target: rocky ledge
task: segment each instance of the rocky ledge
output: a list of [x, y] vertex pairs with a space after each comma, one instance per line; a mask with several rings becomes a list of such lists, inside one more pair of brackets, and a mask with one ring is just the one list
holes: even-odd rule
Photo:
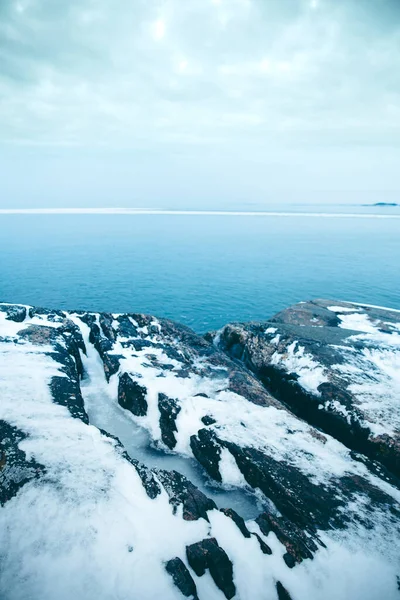
[[399, 436], [400, 398], [400, 312], [339, 302], [321, 300], [299, 304], [262, 323], [228, 324], [221, 331], [201, 337], [182, 325], [145, 315], [55, 311], [0, 303], [0, 597], [5, 600], [176, 599], [307, 600], [370, 600], [400, 598], [400, 487]]

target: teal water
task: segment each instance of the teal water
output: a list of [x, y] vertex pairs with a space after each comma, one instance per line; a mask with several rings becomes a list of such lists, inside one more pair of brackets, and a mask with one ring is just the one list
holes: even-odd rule
[[[68, 309], [84, 309], [115, 312], [144, 312], [180, 321], [201, 332], [219, 327], [229, 321], [266, 319], [292, 303], [317, 297], [323, 297], [382, 305], [400, 309], [400, 219], [277, 217], [253, 217], [197, 215], [0, 215], [0, 300], [4, 301]], [[336, 207], [333, 212], [344, 212]]]

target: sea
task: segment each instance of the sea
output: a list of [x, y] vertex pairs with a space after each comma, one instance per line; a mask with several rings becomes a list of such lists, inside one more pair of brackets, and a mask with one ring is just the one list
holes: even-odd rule
[[71, 310], [79, 309], [96, 311], [146, 313], [179, 321], [201, 333], [219, 328], [228, 322], [237, 321], [266, 320], [277, 312], [297, 302], [318, 298], [366, 303], [400, 309], [400, 206], [315, 205], [290, 205], [262, 208], [246, 207], [218, 210], [120, 210], [80, 212], [26, 213], [0, 212], [0, 301]]

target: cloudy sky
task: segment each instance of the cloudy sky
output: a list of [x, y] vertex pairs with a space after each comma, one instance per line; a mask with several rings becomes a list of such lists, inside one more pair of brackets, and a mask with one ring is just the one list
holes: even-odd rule
[[400, 0], [0, 0], [0, 206], [216, 206], [310, 201], [398, 200], [400, 152]]

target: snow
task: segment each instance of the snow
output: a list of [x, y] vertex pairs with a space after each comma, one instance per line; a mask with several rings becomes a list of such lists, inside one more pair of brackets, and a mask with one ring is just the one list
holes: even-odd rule
[[332, 312], [339, 313], [355, 313], [360, 311], [360, 309], [356, 307], [350, 307], [352, 308], [340, 306], [330, 306], [326, 308]]
[[224, 327], [216, 331], [213, 340], [213, 345], [217, 348], [219, 348], [222, 334], [223, 335], [225, 328], [226, 327]]
[[[363, 600], [375, 600], [382, 598], [397, 600], [398, 592], [396, 581], [399, 565], [395, 557], [391, 559], [375, 538], [383, 534], [378, 525], [373, 531], [362, 532], [355, 528], [339, 535], [334, 532], [324, 533], [320, 536], [327, 547], [319, 549], [312, 561], [306, 560], [294, 569], [286, 569], [282, 557], [286, 550], [272, 531], [266, 538], [261, 532], [257, 524], [253, 522], [246, 523], [249, 530], [258, 534], [272, 548], [272, 555], [263, 555], [259, 553], [255, 537], [244, 539], [231, 520], [223, 514], [211, 511], [209, 516], [212, 527], [223, 547], [229, 549], [229, 555], [234, 565], [235, 583], [241, 591], [240, 600], [263, 600], [267, 598], [276, 598], [275, 581], [280, 581], [295, 600], [334, 600], [352, 598], [363, 598]], [[395, 535], [390, 535], [391, 541], [396, 544]]]
[[351, 422], [351, 414], [343, 404], [342, 404], [337, 400], [329, 400], [325, 401], [324, 405], [320, 405], [319, 407], [321, 410], [324, 406], [326, 410], [333, 411], [340, 414], [345, 417], [348, 423], [350, 424]]
[[338, 326], [344, 329], [348, 329], [356, 331], [360, 331], [368, 333], [375, 333], [377, 330], [376, 326], [373, 324], [365, 313], [352, 313], [350, 314], [338, 315], [341, 322]]
[[[358, 341], [364, 342], [366, 345], [386, 347], [393, 347], [396, 351], [400, 350], [400, 334], [395, 331], [391, 333], [384, 332], [379, 330], [375, 329], [375, 331], [369, 333], [354, 335], [349, 338], [348, 337], [349, 341], [357, 342]], [[398, 326], [392, 326], [393, 330], [398, 328]]]
[[[283, 582], [289, 591], [293, 590], [293, 594], [297, 600], [319, 599], [334, 600], [351, 598], [367, 600], [375, 600], [382, 598], [393, 600], [398, 599], [398, 592], [396, 580], [399, 566], [396, 558], [388, 556], [387, 552], [374, 543], [380, 535], [385, 536], [378, 525], [372, 532], [363, 532], [358, 528], [350, 529], [348, 533], [338, 535], [334, 532], [321, 535], [322, 541], [327, 545], [327, 549], [321, 548], [315, 556], [311, 565], [310, 561], [305, 561], [297, 568], [287, 573]], [[394, 537], [389, 535], [393, 544], [397, 544]]]
[[311, 354], [305, 352], [305, 348], [295, 341], [286, 347], [286, 353], [282, 354], [275, 352], [270, 360], [273, 365], [283, 366], [287, 372], [298, 375], [298, 382], [305, 390], [313, 393], [319, 396], [318, 387], [323, 383], [329, 381], [322, 366], [316, 361]]
[[373, 435], [394, 434], [400, 431], [400, 351], [395, 352], [391, 349], [383, 348], [364, 348], [358, 351], [350, 347], [341, 349], [346, 360], [345, 364], [336, 364], [332, 368], [348, 382], [348, 389], [355, 397], [356, 401], [357, 413], [361, 413], [361, 418], [370, 429]]
[[[376, 320], [372, 321], [367, 314], [363, 311], [362, 306], [369, 306], [367, 305], [362, 305], [359, 307], [349, 308], [337, 306], [328, 307], [329, 310], [336, 312], [340, 321], [339, 327], [350, 330], [363, 332], [364, 336], [359, 335], [350, 337], [349, 341], [356, 340], [370, 341], [379, 344], [384, 344], [394, 346], [400, 346], [400, 335], [397, 333], [400, 328], [400, 324]], [[380, 330], [382, 323], [388, 328], [392, 330], [390, 333]], [[391, 309], [392, 312], [396, 312]]]
[[0, 311], [0, 337], [7, 338], [13, 338], [17, 336], [18, 332], [25, 327], [23, 323], [17, 323], [13, 321], [6, 318], [7, 314], [4, 312]]
[[[19, 445], [27, 455], [46, 467], [46, 476], [25, 485], [0, 511], [0, 555], [2, 566], [0, 577], [0, 597], [5, 600], [39, 599], [44, 600], [69, 600], [73, 597], [79, 600], [94, 600], [131, 597], [134, 590], [135, 597], [145, 600], [160, 596], [172, 600], [181, 597], [164, 568], [163, 562], [177, 556], [185, 556], [185, 546], [207, 536], [209, 528], [205, 520], [189, 522], [173, 514], [166, 491], [152, 501], [147, 495], [135, 470], [120, 454], [113, 441], [101, 434], [98, 429], [71, 417], [66, 408], [53, 403], [48, 385], [52, 376], [60, 374], [57, 363], [45, 353], [52, 349], [41, 346], [39, 350], [30, 344], [0, 343], [0, 374], [1, 390], [0, 417], [30, 436]], [[210, 590], [210, 598], [220, 598]], [[14, 392], [18, 381], [18, 395]]]
[[227, 485], [231, 485], [235, 486], [246, 487], [247, 485], [242, 473], [239, 469], [233, 456], [229, 450], [224, 447], [221, 452], [220, 460], [219, 465], [219, 469], [223, 482]]
[[[354, 396], [356, 410], [351, 414], [371, 430], [372, 436], [387, 435], [397, 435], [400, 430], [400, 336], [399, 332], [400, 324], [382, 320], [372, 321], [363, 310], [362, 306], [357, 306], [357, 313], [338, 315], [341, 320], [340, 327], [351, 330], [361, 332], [347, 338], [346, 343], [335, 348], [342, 354], [344, 360], [338, 364], [331, 366], [335, 379], [344, 382], [347, 388]], [[343, 413], [341, 405], [335, 405], [336, 410]], [[329, 307], [331, 310], [338, 307]], [[331, 408], [333, 403], [328, 403]]]

